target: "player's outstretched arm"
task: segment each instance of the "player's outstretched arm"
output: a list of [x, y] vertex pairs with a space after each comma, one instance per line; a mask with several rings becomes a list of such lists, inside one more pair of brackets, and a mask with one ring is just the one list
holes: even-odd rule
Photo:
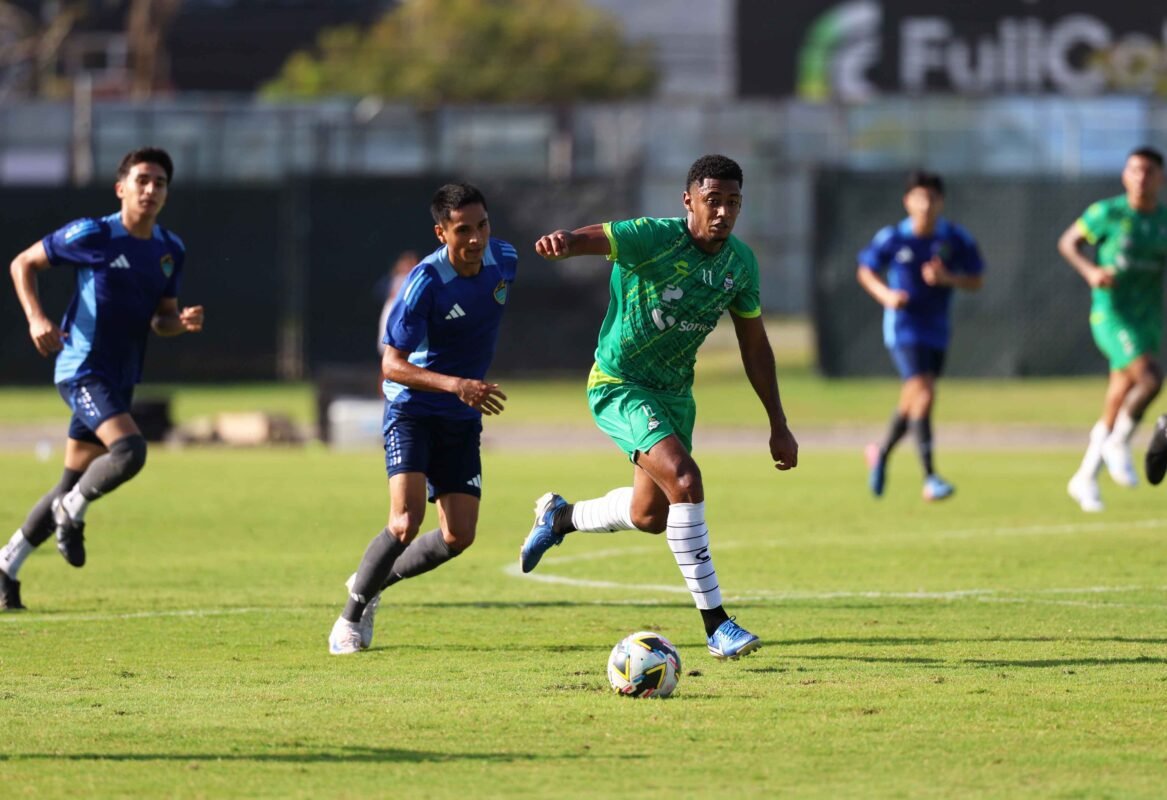
[[503, 403], [507, 398], [499, 385], [475, 379], [452, 376], [430, 370], [408, 362], [409, 353], [387, 345], [382, 358], [382, 373], [384, 378], [416, 390], [451, 393], [457, 396], [462, 402], [486, 415], [496, 415], [503, 411]]
[[150, 324], [155, 333], [161, 336], [170, 337], [190, 332], [201, 332], [204, 322], [204, 310], [201, 305], [197, 306], [185, 307], [180, 310], [177, 304], [177, 298], [163, 298], [156, 309]]
[[38, 241], [16, 256], [10, 266], [10, 272], [16, 292], [29, 324], [29, 334], [38, 352], [44, 357], [62, 350], [62, 334], [58, 326], [47, 317], [40, 302], [37, 281], [37, 273], [50, 268], [50, 263], [42, 241]]
[[1086, 242], [1086, 237], [1078, 223], [1075, 222], [1065, 230], [1058, 240], [1057, 248], [1062, 257], [1075, 269], [1092, 288], [1105, 288], [1113, 285], [1114, 277], [1112, 272], [1099, 266], [1083, 255], [1081, 251], [1082, 244]]
[[770, 427], [769, 448], [777, 470], [788, 470], [797, 466], [798, 456], [798, 444], [788, 425], [779, 394], [774, 357], [761, 317], [743, 318], [731, 313], [745, 371], [750, 383], [766, 410]]
[[562, 230], [554, 231], [539, 238], [535, 245], [536, 253], [545, 259], [556, 260], [582, 255], [608, 256], [611, 251], [611, 244], [602, 224], [593, 224], [572, 231]]

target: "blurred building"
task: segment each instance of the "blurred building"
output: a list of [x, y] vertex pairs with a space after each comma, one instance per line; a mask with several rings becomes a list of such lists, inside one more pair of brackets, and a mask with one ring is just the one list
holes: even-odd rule
[[[344, 22], [366, 23], [393, 5], [392, 0], [94, 0], [85, 3], [13, 1], [0, 17], [0, 146], [0, 186], [82, 184], [106, 180], [119, 155], [142, 142], [161, 142], [176, 155], [182, 181], [274, 185], [305, 176], [405, 178], [440, 175], [568, 185], [617, 179], [634, 187], [633, 211], [653, 215], [678, 214], [682, 177], [695, 155], [725, 151], [746, 168], [746, 203], [739, 229], [764, 264], [763, 302], [771, 310], [800, 314], [810, 308], [816, 251], [818, 176], [824, 172], [886, 174], [923, 164], [950, 175], [1023, 180], [1114, 178], [1132, 145], [1167, 145], [1167, 8], [1134, 0], [957, 0], [939, 4], [929, 0], [589, 0], [619, 17], [629, 38], [652, 37], [663, 79], [650, 101], [581, 105], [564, 111], [541, 107], [459, 106], [425, 112], [371, 98], [339, 98], [304, 104], [273, 104], [255, 99], [254, 88], [274, 74], [289, 53], [312, 42], [320, 28]], [[149, 99], [134, 99], [134, 39], [152, 33], [159, 36]], [[33, 28], [45, 35], [56, 24], [57, 48], [34, 59], [21, 44]], [[69, 7], [87, 10], [68, 27], [59, 22]], [[899, 213], [893, 196], [886, 213]]]

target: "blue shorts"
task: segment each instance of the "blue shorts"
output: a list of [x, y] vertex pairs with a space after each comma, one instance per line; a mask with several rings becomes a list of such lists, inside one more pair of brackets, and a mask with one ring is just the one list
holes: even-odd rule
[[942, 374], [946, 354], [946, 350], [925, 345], [912, 344], [889, 347], [889, 352], [902, 380], [907, 380], [915, 376], [928, 374], [938, 377]]
[[118, 388], [96, 376], [89, 375], [57, 383], [58, 392], [73, 412], [68, 431], [68, 438], [95, 444], [103, 444], [95, 432], [104, 421], [119, 414], [130, 413], [134, 387]]
[[461, 420], [430, 416], [415, 416], [393, 411], [387, 402], [383, 420], [383, 436], [387, 476], [408, 472], [420, 472], [426, 476], [429, 502], [447, 493], [459, 493], [481, 498], [481, 468], [480, 445], [482, 426], [481, 419]]

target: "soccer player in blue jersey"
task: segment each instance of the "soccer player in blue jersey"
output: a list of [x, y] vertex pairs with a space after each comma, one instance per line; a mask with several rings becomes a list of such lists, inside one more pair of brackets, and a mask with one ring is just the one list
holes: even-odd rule
[[[498, 385], [484, 380], [494, 355], [500, 324], [517, 266], [517, 252], [509, 243], [492, 237], [486, 201], [481, 192], [467, 183], [442, 185], [430, 203], [435, 234], [441, 245], [410, 272], [386, 324], [382, 362], [384, 405], [383, 435], [390, 501], [389, 524], [370, 541], [357, 570], [348, 580], [349, 600], [329, 635], [329, 651], [338, 656], [369, 648], [381, 592], [398, 581], [425, 573], [462, 553], [475, 539], [482, 485], [480, 449], [481, 416], [501, 413], [505, 396]], [[439, 527], [418, 537], [428, 500], [438, 505]]]
[[[173, 173], [172, 160], [164, 150], [146, 147], [128, 153], [119, 165], [115, 190], [122, 209], [103, 218], [83, 218], [70, 223], [30, 246], [13, 260], [10, 271], [37, 351], [45, 357], [56, 355], [55, 384], [73, 413], [67, 435], [62, 480], [35, 504], [21, 527], [0, 551], [0, 606], [9, 610], [23, 608], [17, 574], [28, 555], [55, 532], [57, 547], [68, 563], [78, 568], [85, 564], [84, 521], [88, 505], [134, 477], [145, 465], [147, 444], [130, 412], [134, 386], [139, 382], [149, 331], [168, 337], [202, 330], [204, 315], [202, 306], [179, 308], [177, 299], [186, 252], [181, 239], [155, 222], [166, 202]], [[59, 326], [47, 316], [38, 297], [37, 274], [54, 266], [70, 266], [76, 270], [77, 289]]]
[[950, 310], [954, 288], [973, 292], [982, 286], [984, 266], [975, 241], [966, 230], [942, 217], [945, 187], [939, 174], [915, 170], [909, 175], [903, 202], [908, 215], [902, 222], [881, 229], [858, 257], [858, 283], [884, 308], [883, 339], [903, 382], [898, 403], [883, 443], [868, 445], [869, 488], [877, 498], [884, 493], [888, 455], [909, 429], [914, 433], [924, 474], [923, 497], [931, 502], [948, 498], [955, 492], [954, 487], [934, 472], [931, 418], [937, 382], [942, 372], [951, 331]]

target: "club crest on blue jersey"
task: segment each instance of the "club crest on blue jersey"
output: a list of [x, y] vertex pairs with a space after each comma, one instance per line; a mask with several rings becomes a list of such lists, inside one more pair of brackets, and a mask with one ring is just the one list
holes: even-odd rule
[[508, 293], [508, 287], [505, 280], [500, 280], [500, 281], [493, 291], [493, 297], [498, 304], [505, 305]]
[[174, 259], [170, 254], [166, 254], [161, 258], [160, 265], [163, 273], [167, 278], [171, 277], [174, 270]]

